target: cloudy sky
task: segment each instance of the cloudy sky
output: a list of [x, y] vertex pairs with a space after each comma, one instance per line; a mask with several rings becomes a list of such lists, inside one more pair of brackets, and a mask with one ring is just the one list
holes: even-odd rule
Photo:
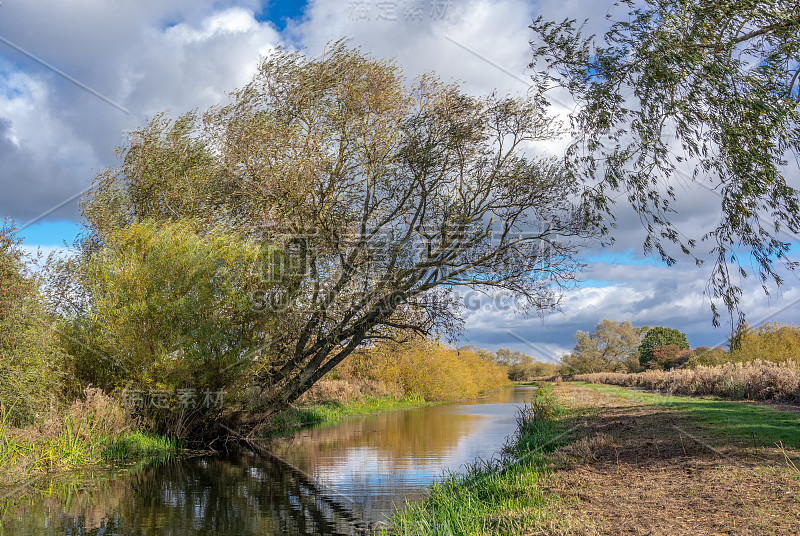
[[[600, 0], [472, 0], [432, 1], [392, 0], [279, 2], [195, 0], [150, 1], [110, 0], [2, 0], [0, 12], [0, 217], [10, 217], [23, 227], [26, 247], [48, 250], [73, 240], [79, 230], [77, 200], [99, 170], [115, 163], [114, 147], [124, 143], [127, 133], [161, 110], [176, 113], [225, 101], [226, 92], [243, 85], [253, 75], [259, 58], [278, 45], [318, 55], [328, 42], [344, 37], [377, 57], [395, 58], [409, 77], [434, 69], [442, 78], [458, 80], [469, 93], [525, 93], [529, 78], [531, 20], [540, 14], [551, 19], [588, 18], [590, 28], [601, 30], [613, 2]], [[688, 259], [668, 268], [642, 252], [643, 233], [638, 219], [621, 208], [614, 247], [586, 252], [585, 283], [566, 294], [561, 312], [545, 317], [521, 317], [499, 304], [469, 309], [461, 342], [487, 347], [510, 346], [543, 359], [557, 357], [572, 346], [575, 330], [589, 331], [600, 319], [631, 320], [637, 325], [665, 325], [686, 331], [693, 346], [724, 342], [731, 324], [712, 329], [709, 301], [704, 294], [709, 271], [697, 268]], [[795, 275], [787, 274], [784, 287], [767, 298], [758, 285], [745, 284], [744, 310], [752, 324], [775, 320], [800, 324], [800, 286]], [[719, 198], [705, 189], [688, 186], [680, 191], [676, 225], [690, 236], [714, 222], [719, 214]]]

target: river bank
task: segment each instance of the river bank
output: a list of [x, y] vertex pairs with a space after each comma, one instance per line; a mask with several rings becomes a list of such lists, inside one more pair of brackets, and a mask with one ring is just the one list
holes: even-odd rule
[[515, 416], [517, 408], [531, 400], [535, 388], [515, 386], [480, 399], [341, 419], [306, 427], [291, 436], [265, 442], [273, 456], [260, 456], [249, 449], [232, 449], [214, 454], [173, 457], [162, 462], [109, 468], [98, 467], [36, 479], [6, 501], [0, 501], [0, 525], [5, 524], [6, 534], [40, 534], [51, 536], [82, 530], [99, 530], [127, 536], [140, 533], [190, 535], [204, 532], [227, 536], [246, 534], [302, 534], [354, 536], [377, 527], [405, 497], [413, 501], [421, 500], [426, 487], [444, 471], [458, 472], [475, 458], [489, 458], [516, 429]]
[[423, 534], [522, 534], [532, 526], [550, 523], [554, 520], [553, 510], [550, 506], [555, 497], [545, 491], [541, 485], [549, 473], [551, 464], [549, 454], [565, 440], [562, 420], [565, 409], [557, 403], [550, 385], [540, 385], [529, 406], [520, 411], [517, 418], [518, 432], [508, 442], [496, 458], [476, 461], [463, 472], [449, 475], [429, 487], [426, 499], [417, 503], [408, 502], [389, 519], [389, 526], [383, 529], [382, 534], [402, 535]]
[[298, 404], [275, 417], [272, 422], [272, 429], [268, 432], [267, 437], [283, 436], [291, 434], [308, 425], [326, 422], [334, 422], [351, 417], [377, 414], [406, 409], [411, 409], [430, 406], [437, 404], [415, 397], [405, 397], [398, 399], [387, 396], [381, 397], [367, 397], [363, 399], [348, 402], [328, 401], [323, 401], [312, 403]]
[[798, 531], [797, 505], [800, 498], [800, 415], [745, 403], [666, 396], [601, 385], [562, 383], [540, 390], [552, 412], [545, 422], [522, 418], [520, 430], [502, 457], [492, 462], [479, 464], [462, 474], [450, 476], [430, 488], [427, 499], [397, 511], [386, 534], [573, 534], [577, 535], [624, 534], [790, 534]]
[[[241, 534], [273, 527], [264, 533], [363, 534], [363, 528], [397, 534], [541, 534], [545, 535], [656, 534], [790, 534], [797, 531], [796, 507], [800, 493], [800, 414], [739, 402], [660, 395], [610, 386], [567, 382], [547, 384], [538, 390], [520, 386], [496, 393], [486, 400], [348, 418], [356, 413], [390, 409], [393, 403], [362, 399], [360, 405], [343, 405], [328, 415], [332, 420], [270, 443], [275, 460], [243, 453], [169, 458], [160, 463], [141, 465], [133, 471], [88, 466], [72, 473], [44, 470], [1, 493], [10, 499], [0, 504], [0, 530], [6, 520], [9, 534], [28, 533], [18, 527], [40, 527], [46, 517], [53, 526], [118, 527], [117, 534], [137, 533], [125, 519], [147, 519], [153, 534], [174, 529], [176, 534], [193, 534], [183, 529], [201, 521], [224, 525], [217, 534]], [[212, 509], [198, 518], [190, 507], [152, 500], [179, 489], [188, 502]], [[514, 411], [525, 402], [532, 407], [514, 422]], [[84, 432], [63, 428], [62, 437], [81, 437]], [[391, 513], [404, 496], [410, 501], [402, 510]], [[236, 524], [225, 525], [236, 511]], [[518, 429], [502, 450], [503, 440]], [[389, 525], [378, 525], [389, 514]], [[252, 505], [245, 497], [259, 497]], [[46, 534], [63, 534], [54, 528]], [[489, 462], [469, 462], [477, 457]], [[86, 474], [81, 481], [71, 475]]]
[[175, 439], [143, 431], [118, 402], [98, 389], [87, 388], [84, 399], [77, 401], [61, 411], [52, 410], [48, 416], [33, 424], [22, 428], [12, 426], [4, 416], [0, 416], [0, 487], [8, 487], [43, 475], [69, 471], [112, 462], [154, 460], [172, 457], [178, 452], [179, 446]]
[[489, 389], [478, 392], [478, 396], [465, 398], [457, 395], [449, 397], [441, 396], [434, 400], [427, 400], [422, 392], [407, 391], [394, 384], [356, 379], [345, 380], [323, 380], [313, 387], [311, 391], [288, 409], [271, 420], [266, 437], [287, 436], [308, 425], [326, 422], [335, 422], [350, 417], [370, 415], [478, 399], [512, 386], [511, 382], [493, 386]]
[[[183, 449], [176, 439], [144, 431], [114, 399], [95, 389], [88, 389], [85, 399], [58, 413], [53, 413], [37, 424], [23, 428], [14, 428], [0, 418], [0, 487], [13, 485], [39, 475], [72, 471], [109, 463], [154, 461], [181, 455]], [[353, 417], [426, 407], [456, 401], [444, 399], [432, 402], [415, 393], [408, 394], [397, 387], [379, 382], [324, 380], [305, 397], [273, 419], [264, 437], [270, 438], [288, 436], [309, 425], [326, 422], [330, 423]]]

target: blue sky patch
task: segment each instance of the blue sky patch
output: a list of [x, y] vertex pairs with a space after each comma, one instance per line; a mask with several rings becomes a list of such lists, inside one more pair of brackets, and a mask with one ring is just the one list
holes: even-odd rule
[[262, 8], [261, 12], [256, 14], [256, 20], [263, 22], [270, 22], [280, 31], [284, 30], [288, 19], [301, 19], [307, 3], [303, 1], [274, 0], [266, 2]]
[[70, 247], [81, 230], [80, 226], [76, 222], [67, 220], [57, 220], [53, 221], [42, 221], [26, 227], [17, 234], [23, 238], [23, 244], [31, 246], [62, 246], [65, 240]]

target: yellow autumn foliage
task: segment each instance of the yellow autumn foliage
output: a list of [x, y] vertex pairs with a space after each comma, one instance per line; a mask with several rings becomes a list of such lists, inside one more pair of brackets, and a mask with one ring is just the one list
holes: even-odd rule
[[495, 364], [480, 357], [475, 352], [454, 350], [435, 340], [418, 338], [404, 343], [380, 343], [373, 347], [355, 352], [336, 368], [335, 374], [343, 378], [355, 378], [399, 385], [408, 396], [417, 396], [427, 401], [447, 401], [473, 398], [508, 385], [510, 383], [504, 370]]
[[777, 363], [789, 362], [800, 366], [800, 326], [787, 325], [775, 322], [769, 322], [754, 328], [745, 325], [731, 341], [730, 361], [739, 362], [752, 362], [756, 360]]

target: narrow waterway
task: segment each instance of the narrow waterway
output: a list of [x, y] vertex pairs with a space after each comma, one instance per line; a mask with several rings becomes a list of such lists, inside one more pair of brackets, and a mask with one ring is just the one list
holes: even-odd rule
[[516, 386], [482, 400], [401, 411], [317, 425], [268, 445], [275, 456], [269, 459], [247, 453], [218, 457], [197, 457], [137, 468], [86, 471], [72, 479], [55, 481], [44, 491], [23, 494], [17, 502], [6, 505], [0, 535], [34, 534], [57, 535], [203, 535], [226, 536], [299, 534], [342, 535], [369, 533], [403, 500], [420, 500], [427, 485], [445, 472], [456, 472], [478, 459], [489, 459], [500, 451], [507, 438], [515, 432], [517, 407], [531, 400], [534, 387]]

